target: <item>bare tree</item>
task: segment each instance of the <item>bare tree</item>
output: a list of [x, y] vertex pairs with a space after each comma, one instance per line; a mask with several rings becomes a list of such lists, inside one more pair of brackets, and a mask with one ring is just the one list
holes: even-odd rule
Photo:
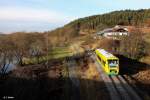
[[143, 55], [144, 57], [145, 51], [145, 43], [143, 38], [143, 34], [140, 30], [136, 29], [137, 30], [132, 30], [132, 31], [129, 36], [126, 36], [122, 38], [120, 48], [120, 52], [125, 55], [131, 58], [137, 59], [142, 57]]
[[37, 40], [29, 46], [32, 46], [30, 47], [31, 55], [35, 57], [36, 57], [37, 61], [37, 63], [40, 63], [40, 57], [42, 60], [42, 56], [46, 55], [45, 54], [45, 49], [44, 42], [41, 40]]
[[28, 55], [29, 49], [30, 41], [28, 41], [29, 36], [27, 35], [29, 34], [23, 33], [14, 33], [14, 35], [13, 33], [11, 37], [14, 44], [14, 47], [17, 49], [14, 50], [14, 54], [17, 60], [20, 65], [23, 65], [23, 58]]
[[1, 38], [0, 41], [0, 46], [1, 44], [0, 49], [0, 64], [1, 74], [5, 74], [6, 73], [8, 68], [13, 61], [13, 51], [14, 47], [13, 49], [13, 44], [9, 36], [5, 36]]

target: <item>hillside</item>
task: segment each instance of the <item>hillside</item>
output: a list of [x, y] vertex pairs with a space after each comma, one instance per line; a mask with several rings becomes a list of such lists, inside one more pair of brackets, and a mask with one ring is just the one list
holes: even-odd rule
[[87, 34], [94, 33], [103, 29], [106, 28], [115, 26], [116, 24], [123, 25], [130, 25], [137, 26], [150, 25], [146, 23], [149, 22], [150, 14], [150, 9], [142, 9], [140, 10], [126, 10], [116, 11], [100, 15], [96, 15], [83, 18], [81, 18], [71, 22], [63, 27], [50, 32], [51, 33], [55, 33], [60, 35], [63, 34], [63, 36], [68, 35], [72, 37], [77, 36], [80, 34]]
[[[0, 72], [0, 100], [6, 98], [4, 99], [14, 98], [18, 100], [79, 100], [77, 99], [84, 100], [113, 100], [115, 96], [115, 98], [120, 98], [114, 100], [122, 100], [122, 98], [126, 98], [126, 100], [150, 100], [150, 59], [150, 29], [150, 9], [148, 10], [142, 10], [132, 11], [134, 10], [117, 11], [101, 15], [91, 16], [75, 20], [64, 26], [55, 30], [42, 33], [36, 32], [32, 32], [28, 33], [24, 32], [18, 32], [11, 34], [0, 34]], [[130, 35], [123, 37], [118, 40], [111, 39], [100, 37], [93, 38], [94, 34], [91, 34], [106, 28], [113, 27], [117, 24], [126, 26], [132, 31]], [[113, 54], [119, 58], [119, 62], [115, 59], [110, 60], [106, 61], [101, 57], [97, 55], [94, 52], [96, 48], [102, 48]], [[104, 71], [104, 69], [110, 69], [108, 73], [116, 73], [116, 68], [119, 68], [119, 75], [108, 76]], [[101, 69], [102, 63], [105, 68]], [[134, 99], [137, 97], [141, 98], [143, 99]], [[108, 94], [112, 92], [112, 96]], [[144, 32], [149, 34], [143, 34]], [[98, 62], [102, 62], [101, 64]]]

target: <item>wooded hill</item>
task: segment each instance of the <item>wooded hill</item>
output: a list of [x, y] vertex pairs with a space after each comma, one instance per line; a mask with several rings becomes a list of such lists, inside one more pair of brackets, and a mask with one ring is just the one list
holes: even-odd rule
[[[0, 62], [0, 67], [4, 68], [6, 64], [6, 62], [12, 62], [14, 58], [15, 57], [20, 65], [24, 65], [25, 60], [23, 59], [25, 58], [28, 60], [36, 58], [37, 59], [36, 63], [40, 63], [41, 58], [44, 59], [47, 54], [47, 52], [57, 51], [58, 50], [53, 50], [57, 47], [65, 47], [69, 46], [74, 42], [76, 43], [80, 37], [79, 37], [81, 33], [91, 34], [106, 28], [115, 26], [117, 24], [125, 25], [142, 26], [150, 26], [150, 13], [150, 9], [146, 10], [142, 10], [132, 11], [134, 10], [117, 11], [101, 15], [97, 15], [78, 19], [74, 21], [73, 21], [61, 28], [59, 28], [55, 30], [42, 33], [34, 32], [27, 33], [25, 32], [19, 32], [7, 35], [0, 34], [0, 58], [2, 62]], [[136, 30], [133, 35], [122, 40], [121, 45], [122, 47], [116, 43], [116, 45], [111, 41], [106, 40], [106, 43], [103, 42], [107, 47], [112, 48], [116, 48], [121, 51], [122, 54], [126, 55], [131, 58], [138, 58], [142, 57], [145, 53], [146, 50], [148, 51], [150, 50], [148, 46], [143, 39], [141, 39], [142, 36], [140, 31]], [[87, 34], [87, 37], [83, 37], [84, 41], [87, 41], [87, 44], [94, 42], [99, 45], [97, 41], [93, 41], [93, 37], [92, 40]], [[149, 35], [146, 37], [148, 42], [149, 40]], [[126, 48], [130, 48], [128, 52]], [[134, 49], [132, 48], [136, 48], [134, 52]], [[148, 49], [145, 49], [146, 46]], [[145, 23], [149, 23], [149, 24], [145, 24]]]
[[87, 34], [94, 33], [101, 30], [105, 28], [112, 27], [113, 27], [118, 24], [121, 25], [128, 25], [141, 26], [146, 25], [145, 23], [147, 22], [150, 17], [150, 9], [142, 9], [138, 10], [126, 10], [116, 11], [100, 15], [96, 15], [83, 18], [81, 18], [71, 22], [63, 27], [50, 32], [51, 33], [55, 33], [55, 35], [57, 34], [61, 36], [66, 36], [67, 34], [67, 37], [74, 36], [78, 36], [80, 34]]

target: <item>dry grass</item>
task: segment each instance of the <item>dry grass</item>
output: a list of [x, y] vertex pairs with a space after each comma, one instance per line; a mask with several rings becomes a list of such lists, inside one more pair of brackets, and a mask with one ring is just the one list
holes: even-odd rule
[[84, 51], [85, 50], [81, 47], [81, 43], [83, 42], [79, 41], [78, 42], [72, 43], [69, 48], [69, 51], [73, 52], [71, 53], [74, 54], [83, 53]]
[[89, 67], [85, 72], [86, 77], [87, 79], [98, 80], [99, 76], [99, 74], [96, 68], [94, 63], [89, 63], [88, 67], [89, 65]]
[[140, 61], [149, 65], [150, 65], [150, 56], [147, 56], [143, 57]]
[[80, 88], [81, 100], [100, 100], [98, 99], [104, 100], [108, 100], [109, 98], [110, 97], [106, 96], [107, 94], [107, 90], [104, 83], [100, 77], [95, 65], [90, 58], [87, 57], [81, 60], [80, 61], [81, 64], [79, 64], [81, 68], [80, 69]]
[[146, 69], [148, 70], [141, 71], [133, 76], [135, 77], [135, 78], [140, 81], [144, 83], [145, 84], [150, 84], [150, 69]]

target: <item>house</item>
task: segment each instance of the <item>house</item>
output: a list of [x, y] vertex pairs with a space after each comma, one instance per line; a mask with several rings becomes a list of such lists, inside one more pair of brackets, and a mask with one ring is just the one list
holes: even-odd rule
[[97, 35], [103, 36], [107, 38], [111, 38], [115, 39], [120, 36], [125, 36], [129, 35], [129, 32], [127, 28], [122, 26], [116, 25], [118, 26], [113, 27], [115, 28], [110, 28], [104, 29], [104, 30], [97, 33]]

